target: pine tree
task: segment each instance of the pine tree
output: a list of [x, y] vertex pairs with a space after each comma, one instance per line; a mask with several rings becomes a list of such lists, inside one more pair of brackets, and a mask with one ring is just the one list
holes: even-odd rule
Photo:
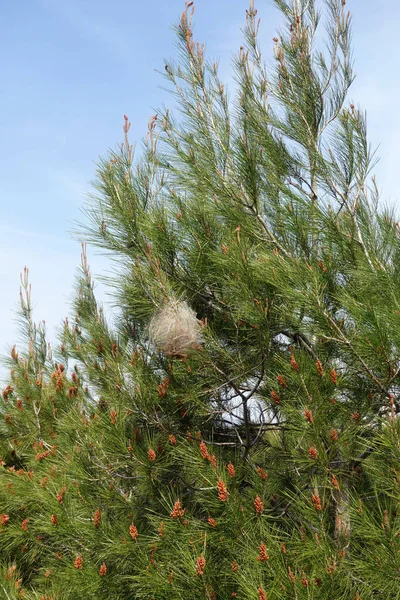
[[400, 229], [393, 213], [378, 204], [378, 190], [370, 174], [375, 161], [367, 140], [365, 115], [346, 99], [353, 77], [350, 41], [350, 19], [345, 0], [324, 0], [321, 14], [313, 0], [275, 0], [284, 21], [273, 43], [273, 66], [267, 70], [259, 51], [257, 14], [252, 1], [246, 14], [245, 39], [234, 64], [237, 90], [233, 101], [192, 33], [193, 2], [188, 3], [176, 28], [180, 51], [179, 63], [168, 62], [163, 73], [175, 96], [177, 109], [152, 116], [141, 156], [135, 159], [125, 116], [123, 145], [99, 162], [94, 198], [81, 231], [82, 240], [110, 252], [117, 265], [110, 283], [116, 309], [114, 322], [108, 322], [97, 301], [84, 247], [72, 318], [65, 321], [54, 359], [43, 327], [34, 325], [27, 270], [23, 275], [20, 314], [26, 348], [13, 347], [9, 358], [10, 382], [3, 391], [0, 413], [0, 596], [8, 600], [148, 599], [161, 600], [395, 599], [400, 598], [400, 420]]

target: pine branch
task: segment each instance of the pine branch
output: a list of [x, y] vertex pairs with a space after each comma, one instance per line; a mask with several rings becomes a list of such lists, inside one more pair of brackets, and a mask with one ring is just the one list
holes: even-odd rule
[[297, 332], [295, 333], [285, 329], [286, 330], [280, 330], [278, 334], [282, 334], [298, 343], [300, 347], [304, 348], [307, 352], [314, 360], [316, 362], [320, 360], [317, 355], [314, 351], [311, 343], [303, 333]]

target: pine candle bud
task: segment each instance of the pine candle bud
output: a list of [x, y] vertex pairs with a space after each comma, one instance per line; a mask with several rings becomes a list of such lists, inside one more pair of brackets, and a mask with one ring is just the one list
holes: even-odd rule
[[307, 408], [305, 408], [304, 412], [304, 416], [307, 421], [312, 424], [314, 423], [314, 421], [313, 414], [311, 410]]
[[64, 486], [65, 487], [61, 488], [56, 496], [57, 501], [61, 504], [63, 504], [64, 498], [65, 493], [67, 488]]
[[154, 462], [156, 459], [156, 455], [155, 451], [151, 448], [149, 448], [147, 453], [148, 457], [148, 459], [152, 462]]
[[220, 479], [218, 479], [217, 484], [218, 495], [218, 499], [221, 501], [226, 501], [228, 497], [228, 492], [225, 483]]
[[0, 514], [0, 525], [7, 525], [10, 519], [9, 515], [8, 515], [4, 513]]
[[23, 520], [21, 524], [21, 527], [25, 532], [28, 531], [29, 518], [27, 518]]
[[272, 399], [276, 404], [280, 404], [280, 398], [278, 392], [276, 390], [272, 390], [270, 393]]
[[266, 481], [268, 477], [268, 475], [266, 471], [261, 467], [257, 467], [257, 472], [260, 477], [263, 481]]
[[321, 378], [324, 374], [323, 367], [321, 361], [317, 360], [315, 364], [319, 375]]
[[10, 579], [15, 577], [17, 567], [15, 566], [17, 565], [12, 565], [14, 566], [9, 567], [6, 573], [6, 580], [10, 580]]
[[227, 466], [227, 470], [230, 477], [234, 478], [236, 473], [234, 465], [230, 462]]
[[202, 555], [198, 557], [196, 563], [196, 571], [199, 576], [202, 576], [204, 573], [204, 569], [206, 564], [206, 560], [203, 555]]
[[312, 459], [316, 459], [318, 455], [318, 452], [316, 448], [315, 447], [311, 447], [308, 449], [308, 453], [309, 455]]
[[266, 594], [265, 590], [261, 587], [259, 587], [257, 591], [258, 591], [258, 594], [259, 600], [268, 600], [267, 594]]
[[200, 451], [202, 458], [206, 460], [210, 460], [210, 455], [208, 451], [207, 447], [204, 441], [202, 441], [199, 446], [200, 447]]
[[158, 393], [158, 396], [161, 398], [165, 397], [167, 395], [169, 386], [169, 379], [167, 378], [165, 378], [162, 383], [159, 384], [157, 389]]
[[254, 507], [257, 514], [259, 515], [262, 513], [264, 506], [262, 501], [260, 497], [257, 495], [254, 501]]
[[138, 531], [135, 525], [132, 523], [129, 527], [129, 532], [131, 537], [135, 540], [138, 538]]
[[179, 498], [175, 503], [173, 507], [173, 509], [170, 514], [170, 517], [173, 519], [184, 517], [183, 516], [185, 512], [185, 509], [181, 508], [181, 504]]
[[333, 473], [331, 479], [332, 484], [334, 487], [334, 488], [339, 490], [339, 484], [337, 479], [335, 475]]
[[338, 384], [337, 383], [337, 374], [334, 368], [330, 369], [329, 375], [334, 385]]
[[320, 496], [318, 494], [317, 490], [314, 490], [314, 494], [312, 496], [312, 501], [314, 506], [317, 511], [322, 511], [322, 508]]
[[286, 388], [287, 387], [287, 383], [285, 378], [281, 375], [278, 375], [277, 378], [278, 384], [282, 387]]
[[267, 552], [267, 548], [265, 544], [262, 541], [259, 546], [259, 554], [257, 558], [258, 561], [261, 562], [266, 562], [269, 560], [269, 556]]
[[93, 521], [94, 527], [96, 527], [96, 528], [100, 525], [101, 519], [101, 513], [100, 509], [97, 509], [94, 514]]

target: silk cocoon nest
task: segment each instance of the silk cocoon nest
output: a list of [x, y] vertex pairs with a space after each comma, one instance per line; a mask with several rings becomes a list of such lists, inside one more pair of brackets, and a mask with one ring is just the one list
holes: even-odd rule
[[153, 317], [149, 326], [149, 337], [159, 351], [161, 351], [168, 355], [181, 356], [186, 356], [198, 348], [202, 341], [201, 330], [201, 326], [194, 310], [190, 308], [186, 301], [172, 300], [157, 312]]

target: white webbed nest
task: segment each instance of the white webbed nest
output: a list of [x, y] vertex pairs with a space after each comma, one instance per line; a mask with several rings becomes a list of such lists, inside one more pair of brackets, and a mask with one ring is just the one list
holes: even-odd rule
[[149, 326], [149, 338], [153, 342], [157, 349], [168, 355], [179, 356], [185, 357], [199, 347], [202, 342], [201, 329], [200, 321], [197, 319], [196, 314], [185, 301], [172, 300], [153, 316]]

